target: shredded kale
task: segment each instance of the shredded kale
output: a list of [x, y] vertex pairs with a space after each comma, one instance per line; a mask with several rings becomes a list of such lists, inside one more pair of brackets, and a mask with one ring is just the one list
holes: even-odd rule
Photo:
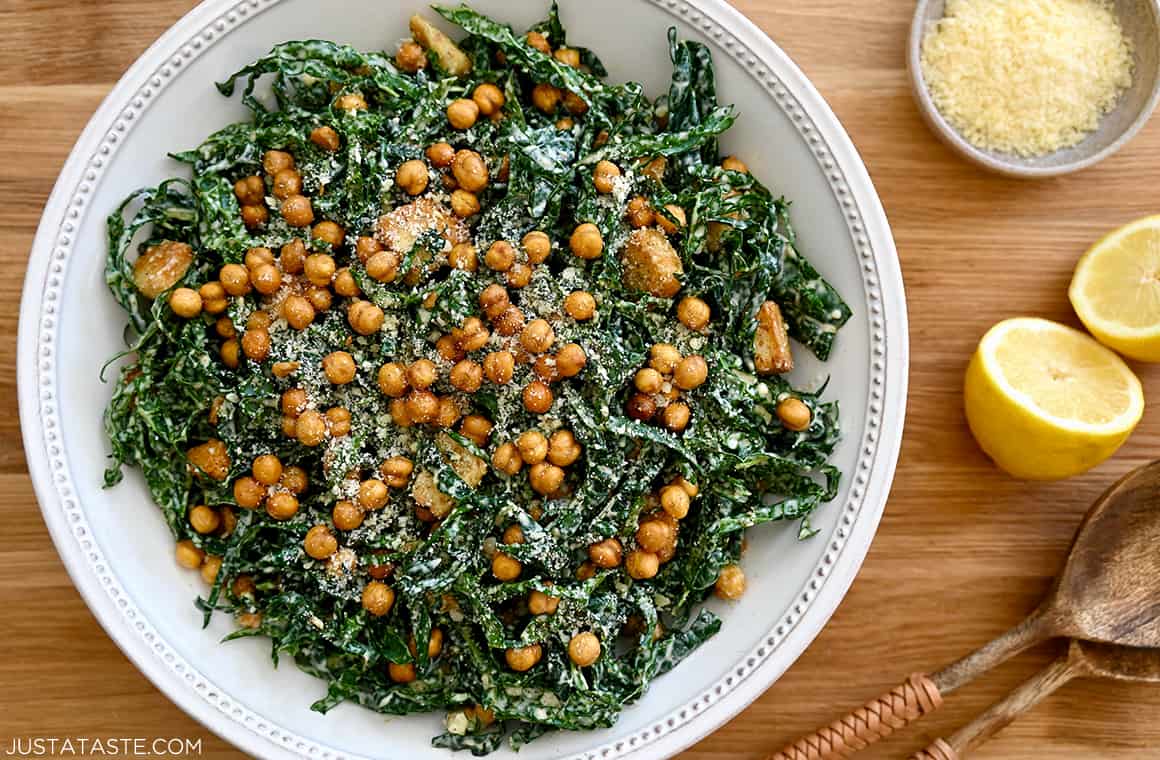
[[[104, 420], [112, 451], [105, 486], [119, 483], [124, 466], [138, 467], [178, 542], [206, 557], [202, 574], [214, 579], [197, 603], [208, 621], [218, 610], [235, 616], [240, 626], [229, 638], [266, 636], [275, 663], [285, 656], [329, 686], [313, 709], [324, 712], [347, 700], [390, 715], [444, 710], [448, 728], [432, 744], [483, 756], [507, 741], [516, 749], [551, 730], [608, 727], [647, 687], [716, 633], [722, 622], [701, 606], [722, 575], [740, 562], [744, 530], [768, 521], [798, 521], [800, 536], [810, 536], [807, 516], [837, 493], [839, 472], [827, 461], [839, 438], [837, 405], [754, 368], [756, 313], [767, 300], [778, 304], [792, 338], [824, 360], [851, 310], [796, 248], [787, 205], [746, 171], [722, 167], [717, 140], [738, 118], [732, 106], [718, 104], [712, 55], [706, 46], [669, 35], [674, 74], [668, 92], [650, 101], [638, 83], [613, 84], [593, 51], [570, 46], [554, 3], [546, 20], [531, 29], [578, 59], [540, 52], [512, 29], [465, 6], [435, 10], [467, 34], [458, 44], [474, 67], [461, 79], [448, 75], [434, 49], [419, 71], [403, 71], [391, 55], [318, 40], [286, 42], [217, 86], [226, 97], [238, 90], [253, 115], [174, 155], [189, 174], [134, 193], [108, 218], [107, 286], [127, 314], [126, 344]], [[543, 318], [553, 327], [555, 346], [579, 345], [587, 364], [568, 377], [555, 376], [558, 354], [537, 355], [494, 323], [484, 345], [460, 351], [456, 336], [481, 314], [480, 293], [498, 282], [527, 319]], [[477, 194], [481, 212], [458, 220], [448, 209], [455, 173], [428, 163], [428, 187], [417, 200], [395, 181], [398, 168], [440, 142], [479, 153], [491, 180]], [[658, 343], [705, 360], [705, 380], [682, 392], [668, 375], [652, 402], [688, 405], [687, 424], [633, 411], [636, 378]], [[681, 264], [677, 299], [629, 286], [626, 254], [638, 226], [626, 212], [631, 199], [643, 199], [652, 229]], [[534, 488], [531, 462], [511, 476], [498, 465], [497, 451], [527, 431], [572, 433], [582, 455], [561, 465], [563, 483], [545, 494]], [[378, 368], [429, 359], [436, 369], [435, 400], [452, 406], [456, 420], [416, 425], [408, 401], [385, 396]], [[317, 226], [291, 226], [265, 162], [269, 151], [287, 152], [315, 219], [340, 225], [341, 242]], [[134, 262], [166, 241], [190, 245], [194, 260], [152, 301], [138, 290]], [[223, 266], [268, 261], [285, 270], [277, 292], [235, 294], [216, 306], [202, 286], [219, 281]], [[517, 359], [510, 383], [487, 378], [472, 392], [448, 381], [452, 365], [508, 348]], [[458, 131], [448, 123], [447, 105], [493, 83], [506, 100], [499, 115]], [[258, 509], [243, 496], [256, 457], [269, 454], [305, 473], [309, 485], [294, 490], [286, 476], [260, 492]], [[349, 412], [347, 432], [331, 419], [322, 445], [309, 445], [299, 428], [305, 411], [281, 408], [290, 390], [304, 390], [309, 410]], [[307, 253], [332, 256], [345, 284], [311, 285], [288, 264], [296, 240]], [[398, 456], [413, 465], [382, 506], [366, 506], [358, 490]], [[484, 263], [494, 242], [509, 241], [528, 277], [524, 284]], [[575, 228], [594, 223], [603, 241], [603, 255], [586, 261], [568, 251]], [[266, 220], [247, 225], [236, 182], [260, 179]], [[289, 327], [282, 305], [290, 294], [316, 296], [314, 320], [301, 330]], [[713, 316], [707, 327], [693, 330], [676, 318], [677, 302], [688, 295], [704, 300]], [[548, 379], [554, 400], [546, 414], [529, 412], [520, 394], [537, 377]], [[322, 371], [323, 358], [340, 349], [354, 362], [354, 380], [336, 384]], [[583, 667], [569, 655], [569, 644], [583, 631], [602, 642], [599, 658]], [[779, 403], [798, 398], [811, 415], [805, 429], [793, 431], [779, 421]], [[169, 298], [179, 288], [202, 290], [203, 312], [179, 317]], [[648, 520], [671, 527], [670, 544], [650, 552], [636, 538]], [[320, 525], [339, 548], [321, 561], [305, 550], [308, 531]], [[414, 230], [390, 220], [425, 203], [441, 223]], [[576, 320], [561, 304], [576, 290], [595, 296], [593, 318]], [[548, 260], [532, 261], [520, 241], [533, 230], [554, 241]], [[366, 334], [352, 330], [355, 303], [378, 311], [382, 325]], [[397, 278], [378, 273], [363, 245], [396, 253]], [[612, 539], [624, 555], [609, 566], [592, 564], [590, 547]], [[505, 652], [538, 646], [536, 665], [520, 673], [508, 666]], [[363, 600], [371, 582], [389, 585], [394, 599], [386, 613]], [[332, 512], [344, 500], [357, 503], [361, 525], [339, 530]], [[594, 190], [593, 171], [612, 161], [621, 172], [610, 193]], [[666, 487], [693, 494], [686, 514], [674, 514], [659, 496]], [[472, 266], [450, 266], [456, 233], [475, 246]], [[532, 94], [544, 82], [558, 88], [561, 105], [546, 113]], [[209, 441], [221, 446], [223, 471], [202, 465], [197, 450]], [[518, 577], [499, 579], [491, 564], [497, 552], [519, 562]], [[624, 560], [637, 553], [658, 561], [653, 573], [628, 573]], [[493, 428], [480, 438], [457, 421], [466, 414], [484, 416]], [[278, 515], [273, 500], [295, 491], [296, 511]], [[248, 359], [254, 335], [268, 340], [268, 357]], [[549, 613], [528, 610], [536, 595], [558, 605]], [[216, 522], [198, 525], [193, 507], [208, 506]]]

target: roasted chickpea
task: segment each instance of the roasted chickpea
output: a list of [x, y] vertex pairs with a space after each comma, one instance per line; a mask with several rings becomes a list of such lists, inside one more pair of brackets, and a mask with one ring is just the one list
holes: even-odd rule
[[776, 408], [777, 415], [783, 426], [791, 431], [800, 432], [807, 430], [812, 422], [812, 416], [810, 408], [798, 398], [788, 397], [779, 402]]
[[377, 281], [385, 283], [393, 282], [398, 277], [398, 269], [400, 262], [399, 257], [394, 251], [380, 251], [371, 255], [365, 262], [365, 268], [368, 276]]
[[620, 168], [610, 161], [602, 160], [597, 163], [593, 173], [593, 184], [598, 193], [607, 194], [612, 192], [614, 188], [616, 180], [622, 176]]
[[668, 544], [672, 543], [676, 537], [674, 527], [671, 523], [658, 519], [648, 519], [641, 522], [636, 533], [636, 542], [645, 551], [655, 553], [660, 551]]
[[629, 576], [637, 580], [651, 579], [657, 575], [660, 563], [658, 555], [654, 553], [640, 550], [632, 550], [625, 559], [625, 568]]
[[449, 378], [452, 385], [459, 390], [468, 393], [473, 393], [481, 387], [483, 376], [482, 367], [477, 363], [469, 359], [465, 359], [452, 366]]
[[526, 264], [520, 263], [515, 263], [505, 274], [505, 280], [510, 287], [518, 289], [523, 288], [530, 284], [533, 272], [532, 267]]
[[507, 527], [504, 532], [502, 538], [502, 543], [507, 544], [523, 544], [526, 540], [522, 529], [518, 524], [514, 524]]
[[593, 664], [600, 657], [601, 651], [600, 641], [595, 634], [586, 631], [574, 635], [568, 644], [568, 652], [570, 660], [579, 667], [587, 667]]
[[357, 333], [365, 336], [374, 334], [382, 328], [385, 320], [385, 315], [382, 309], [372, 302], [359, 300], [353, 303], [348, 310], [348, 321], [353, 330]]
[[368, 106], [364, 97], [359, 93], [347, 93], [340, 96], [336, 99], [334, 104], [337, 109], [349, 112], [361, 110], [366, 110]]
[[244, 266], [239, 264], [225, 264], [219, 272], [219, 278], [223, 288], [230, 296], [243, 296], [249, 293], [251, 289], [250, 274]]
[[555, 614], [558, 608], [560, 600], [558, 597], [549, 596], [543, 592], [534, 589], [529, 595], [528, 602], [528, 608], [530, 613], [534, 615], [551, 614]]
[[579, 50], [572, 48], [560, 47], [553, 53], [556, 60], [564, 64], [573, 68], [579, 68], [581, 61]]
[[674, 485], [669, 485], [661, 489], [660, 496], [661, 505], [665, 512], [678, 520], [684, 519], [688, 514], [690, 507], [690, 497], [682, 487]]
[[482, 291], [479, 297], [479, 305], [489, 319], [494, 319], [502, 314], [511, 304], [509, 294], [503, 286], [496, 284], [490, 284]]
[[413, 423], [418, 424], [425, 424], [434, 421], [439, 413], [439, 400], [432, 392], [424, 390], [413, 390], [406, 396], [406, 407], [407, 413]]
[[556, 357], [553, 355], [543, 354], [536, 357], [532, 366], [533, 372], [540, 380], [550, 384], [560, 380], [560, 374], [557, 368]]
[[543, 353], [549, 349], [555, 340], [555, 334], [550, 324], [545, 319], [536, 319], [529, 322], [520, 335], [521, 346], [530, 353], [536, 354]]
[[202, 310], [202, 298], [198, 292], [190, 288], [176, 288], [170, 295], [169, 302], [170, 309], [179, 317], [189, 319], [198, 316]]
[[568, 112], [576, 116], [581, 116], [588, 112], [589, 107], [587, 102], [578, 93], [571, 91], [564, 92], [563, 105]]
[[377, 382], [381, 391], [388, 397], [398, 398], [404, 395], [407, 389], [406, 370], [400, 363], [390, 362], [380, 367], [377, 377]]
[[247, 250], [244, 259], [244, 265], [247, 269], [252, 271], [262, 264], [274, 264], [275, 260], [272, 250], [266, 247], [253, 247]]
[[224, 341], [220, 349], [220, 354], [223, 364], [230, 369], [235, 369], [239, 366], [241, 354], [241, 349], [239, 341], [235, 338]]
[[434, 363], [427, 359], [418, 359], [407, 368], [406, 374], [406, 378], [411, 387], [418, 389], [427, 389], [437, 381], [437, 369]]
[[308, 256], [305, 261], [304, 271], [308, 280], [317, 287], [327, 287], [331, 282], [337, 270], [335, 260], [331, 255], [323, 253], [316, 253]]
[[303, 330], [311, 324], [315, 317], [315, 311], [309, 300], [300, 295], [295, 294], [287, 297], [283, 302], [281, 307], [283, 317], [291, 327], [297, 330]]
[[650, 367], [646, 367], [637, 371], [634, 376], [634, 385], [639, 392], [649, 394], [655, 394], [661, 392], [664, 380], [662, 375], [657, 370]]
[[414, 423], [407, 409], [406, 399], [402, 398], [393, 398], [389, 404], [389, 412], [394, 423], [398, 426], [404, 428], [411, 427]]
[[307, 298], [316, 312], [326, 311], [332, 306], [332, 296], [331, 292], [327, 287], [321, 286], [310, 286], [303, 291], [306, 298]]
[[371, 580], [364, 588], [361, 597], [362, 607], [374, 617], [382, 617], [389, 613], [395, 601], [395, 592], [383, 582]]
[[353, 502], [348, 500], [341, 500], [336, 502], [332, 510], [332, 519], [335, 526], [338, 530], [347, 531], [353, 530], [357, 528], [363, 523], [365, 515], [364, 510]]
[[737, 600], [743, 595], [746, 589], [746, 578], [741, 568], [734, 563], [723, 567], [715, 584], [715, 592], [718, 597], [728, 600]]
[[458, 346], [463, 350], [469, 352], [480, 350], [486, 346], [490, 337], [490, 333], [479, 318], [473, 316], [464, 320], [462, 327], [452, 333]]
[[263, 295], [271, 295], [277, 292], [281, 286], [282, 282], [282, 275], [278, 268], [272, 264], [261, 264], [251, 272], [251, 279], [255, 290]]
[[694, 296], [687, 296], [680, 301], [677, 308], [677, 315], [680, 322], [691, 330], [701, 331], [709, 324], [711, 313], [709, 305], [701, 299]]
[[443, 142], [431, 144], [426, 150], [425, 155], [432, 165], [438, 168], [447, 168], [451, 166], [455, 156], [455, 150], [449, 143]]
[[454, 335], [447, 334], [440, 337], [435, 343], [435, 347], [441, 358], [449, 362], [456, 362], [464, 358], [466, 354], [461, 348]]
[[473, 100], [460, 98], [454, 101], [447, 107], [446, 114], [449, 122], [455, 130], [466, 130], [475, 125], [480, 114], [480, 108]]
[[351, 414], [349, 410], [344, 407], [339, 406], [326, 410], [325, 416], [328, 426], [329, 431], [332, 437], [342, 437], [348, 435], [351, 430]]
[[383, 508], [387, 504], [389, 497], [388, 487], [383, 481], [376, 479], [369, 479], [361, 482], [356, 501], [364, 510], [373, 511]]
[[552, 392], [548, 385], [539, 380], [533, 380], [522, 390], [522, 400], [526, 410], [535, 414], [542, 414], [548, 412], [554, 401]]
[[510, 648], [505, 651], [505, 659], [509, 667], [516, 672], [526, 672], [536, 665], [540, 660], [542, 656], [542, 648], [540, 644], [532, 644], [528, 646], [515, 648]]
[[460, 218], [467, 218], [478, 214], [481, 210], [481, 206], [478, 198], [474, 193], [461, 189], [457, 189], [452, 192], [451, 199], [451, 207], [454, 214]]
[[280, 200], [284, 200], [293, 196], [301, 195], [302, 191], [302, 178], [300, 173], [294, 169], [283, 169], [274, 175], [271, 191], [274, 196]]
[[269, 312], [262, 310], [256, 310], [249, 315], [246, 322], [246, 330], [267, 330], [274, 321]]
[[666, 213], [660, 213], [656, 215], [656, 222], [666, 234], [672, 235], [685, 227], [687, 223], [684, 210], [678, 206], [672, 204], [668, 204], [663, 208]]
[[484, 359], [483, 370], [488, 380], [495, 384], [502, 385], [510, 382], [513, 376], [515, 363], [514, 357], [508, 350], [489, 353]]
[[454, 246], [448, 255], [448, 263], [452, 268], [472, 272], [477, 271], [478, 265], [477, 250], [474, 245], [467, 243], [461, 243]]
[[304, 227], [310, 225], [314, 219], [313, 209], [310, 199], [302, 195], [293, 195], [283, 200], [279, 212], [290, 227]]
[[574, 434], [568, 430], [561, 429], [554, 432], [550, 438], [548, 456], [548, 460], [553, 464], [563, 467], [569, 466], [577, 460], [582, 452], [582, 447], [575, 439]]
[[241, 207], [241, 215], [244, 225], [248, 228], [255, 228], [263, 225], [269, 220], [269, 210], [263, 205], [247, 205]]
[[453, 427], [458, 422], [462, 415], [457, 402], [453, 396], [448, 395], [438, 398], [438, 409], [435, 421], [436, 425], [442, 428], [449, 429]]
[[301, 494], [307, 489], [309, 482], [307, 474], [300, 466], [291, 466], [284, 469], [280, 482], [281, 486], [292, 493], [297, 494]]
[[208, 314], [219, 314], [228, 308], [228, 300], [226, 291], [219, 281], [212, 281], [202, 285], [198, 290], [198, 294], [202, 300], [202, 308]]
[[216, 320], [214, 324], [214, 328], [219, 337], [227, 339], [236, 337], [237, 333], [236, 329], [230, 317], [224, 316]]
[[323, 371], [330, 382], [336, 384], [348, 384], [354, 380], [357, 372], [357, 367], [352, 355], [344, 351], [335, 351], [323, 358], [322, 363]]
[[206, 534], [211, 533], [217, 530], [221, 522], [220, 517], [217, 511], [205, 505], [198, 505], [191, 508], [188, 515], [188, 520], [192, 528], [199, 534]]
[[303, 272], [306, 255], [307, 255], [305, 245], [301, 239], [296, 238], [281, 246], [279, 260], [280, 267], [285, 274], [298, 274]]
[[534, 491], [545, 496], [549, 496], [557, 492], [563, 483], [565, 473], [560, 467], [546, 462], [541, 462], [531, 466], [529, 470], [529, 482]]
[[222, 557], [211, 555], [207, 555], [204, 560], [200, 570], [200, 574], [204, 582], [211, 585], [215, 583], [221, 568], [222, 562]]
[[606, 569], [620, 566], [622, 555], [622, 549], [619, 540], [615, 538], [608, 538], [592, 544], [588, 548], [589, 560], [597, 567]]
[[516, 445], [510, 442], [506, 442], [498, 447], [492, 456], [491, 463], [496, 470], [510, 476], [517, 474], [523, 466], [523, 462]]
[[489, 174], [485, 163], [479, 153], [471, 150], [461, 150], [456, 153], [451, 170], [460, 188], [471, 192], [477, 193], [487, 187], [489, 180]]
[[271, 342], [269, 332], [264, 329], [246, 329], [241, 339], [241, 348], [248, 359], [258, 362], [264, 361], [268, 358], [271, 348]]
[[332, 286], [336, 295], [349, 298], [354, 298], [361, 295], [361, 291], [349, 267], [342, 267], [336, 271]]
[[396, 173], [395, 182], [403, 191], [412, 196], [417, 196], [426, 190], [429, 179], [427, 165], [421, 160], [409, 160], [400, 165]]
[[263, 203], [265, 195], [265, 187], [261, 177], [255, 175], [251, 175], [237, 180], [234, 185], [234, 192], [239, 202], [243, 205], [255, 205]]
[[655, 221], [655, 214], [648, 200], [641, 196], [636, 196], [630, 200], [626, 208], [626, 213], [630, 226], [637, 229], [652, 226]]
[[633, 419], [646, 422], [652, 419], [657, 414], [657, 406], [655, 401], [648, 395], [641, 393], [636, 393], [629, 398], [626, 407], [626, 413]]
[[699, 355], [692, 355], [683, 358], [677, 365], [674, 371], [674, 385], [683, 390], [692, 390], [703, 384], [707, 380], [708, 366], [704, 358]]
[[513, 306], [509, 306], [497, 317], [494, 320], [493, 324], [496, 332], [502, 336], [509, 337], [521, 332], [524, 327], [524, 313], [517, 307]]
[[304, 411], [308, 402], [306, 391], [300, 388], [292, 388], [284, 392], [281, 397], [281, 410], [284, 415], [292, 416], [296, 417]]
[[344, 228], [335, 222], [327, 220], [318, 223], [313, 227], [311, 233], [313, 238], [324, 242], [330, 245], [332, 249], [336, 249], [342, 245], [345, 239], [345, 232]]
[[492, 575], [498, 580], [502, 582], [508, 582], [516, 580], [519, 576], [522, 570], [522, 565], [518, 560], [502, 552], [497, 552], [492, 559], [491, 566]]
[[749, 173], [749, 168], [745, 163], [735, 156], [729, 156], [722, 161], [721, 167], [728, 171], [734, 171], [747, 174]]
[[418, 44], [411, 40], [405, 40], [400, 46], [395, 57], [396, 66], [402, 71], [413, 74], [425, 68], [428, 63], [424, 49]]
[[293, 156], [288, 152], [277, 150], [267, 150], [263, 156], [263, 169], [267, 174], [272, 176], [285, 169], [293, 168], [295, 164]]
[[526, 34], [525, 40], [529, 46], [545, 54], [551, 54], [551, 47], [546, 37], [540, 32], [531, 31]]
[[556, 129], [562, 131], [571, 131], [575, 126], [575, 121], [570, 117], [561, 117], [555, 123]]
[[682, 357], [678, 349], [670, 344], [659, 343], [653, 345], [650, 350], [650, 359], [649, 366], [661, 373], [663, 375], [671, 375], [675, 370]]
[[545, 114], [552, 115], [557, 111], [563, 97], [562, 91], [558, 88], [548, 83], [540, 83], [534, 86], [532, 93], [532, 101], [536, 108]]
[[277, 456], [272, 454], [265, 454], [257, 457], [253, 461], [251, 470], [256, 481], [267, 486], [274, 485], [278, 483], [283, 473], [283, 465]]
[[560, 348], [556, 355], [556, 370], [561, 378], [571, 378], [580, 373], [586, 365], [587, 357], [582, 347], [574, 343], [570, 343]]
[[338, 547], [337, 540], [326, 525], [316, 525], [307, 532], [304, 541], [304, 549], [309, 556], [318, 560], [327, 559], [337, 551]]
[[242, 476], [233, 483], [233, 493], [235, 501], [239, 507], [250, 509], [258, 507], [266, 497], [266, 487], [251, 476]]
[[417, 679], [417, 672], [414, 663], [398, 663], [390, 662], [388, 665], [388, 675], [393, 682], [400, 683], [410, 683]]
[[549, 445], [548, 440], [541, 432], [530, 430], [521, 434], [516, 441], [522, 460], [526, 463], [534, 465], [544, 461], [548, 455]]
[[299, 500], [292, 494], [285, 491], [278, 491], [269, 497], [266, 502], [266, 512], [273, 519], [282, 521], [287, 520], [296, 515], [299, 509]]
[[385, 460], [380, 467], [380, 472], [388, 486], [399, 489], [404, 488], [410, 478], [414, 468], [412, 461], [405, 457], [397, 456]]
[[203, 550], [195, 546], [191, 540], [184, 540], [176, 542], [175, 557], [179, 565], [187, 569], [196, 569], [200, 567], [204, 561], [205, 555]]
[[263, 225], [269, 220], [269, 210], [263, 205], [246, 205], [241, 207], [241, 215], [244, 225], [248, 228], [255, 228]]
[[680, 433], [687, 427], [691, 414], [690, 408], [684, 402], [674, 402], [667, 405], [662, 412], [662, 423], [666, 428], [675, 433]]
[[509, 270], [515, 262], [516, 254], [514, 249], [511, 245], [505, 241], [495, 241], [489, 248], [485, 255], [484, 260], [485, 264], [493, 270], [505, 272]]
[[465, 416], [461, 424], [459, 432], [466, 437], [482, 448], [487, 444], [489, 437], [494, 426], [492, 422], [482, 415], [473, 414]]
[[594, 316], [596, 304], [592, 295], [585, 291], [573, 291], [564, 299], [564, 309], [567, 314], [577, 321], [585, 321], [590, 319]]
[[383, 246], [379, 241], [372, 237], [366, 236], [360, 236], [356, 238], [355, 251], [360, 262], [366, 264], [373, 255], [383, 250]]
[[295, 426], [296, 436], [299, 442], [306, 446], [311, 447], [319, 445], [327, 438], [328, 432], [325, 417], [317, 411], [308, 409], [299, 416]]
[[585, 223], [576, 227], [570, 238], [570, 248], [574, 255], [582, 259], [591, 260], [598, 258], [602, 255], [604, 245], [602, 236], [598, 228], [593, 223]]
[[340, 146], [340, 138], [337, 132], [333, 128], [324, 125], [315, 128], [311, 132], [309, 138], [313, 144], [326, 151], [333, 152], [337, 151]]

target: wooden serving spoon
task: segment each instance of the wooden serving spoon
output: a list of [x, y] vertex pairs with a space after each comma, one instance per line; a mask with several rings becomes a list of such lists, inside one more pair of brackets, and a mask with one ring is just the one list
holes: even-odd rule
[[1052, 638], [1063, 637], [1139, 647], [1160, 647], [1160, 550], [1160, 460], [1131, 471], [1111, 487], [1092, 505], [1077, 531], [1064, 566], [1044, 600], [1026, 619], [982, 648], [931, 675], [915, 674], [887, 693], [770, 756], [767, 760], [820, 760], [847, 757], [939, 707], [944, 696], [1024, 650]]
[[1036, 705], [1063, 685], [1078, 677], [1087, 677], [1126, 681], [1160, 683], [1160, 649], [1130, 647], [1095, 643], [1072, 639], [1065, 654], [1028, 680], [969, 724], [946, 739], [938, 739], [926, 749], [913, 755], [910, 760], [958, 760], [988, 740], [1023, 713]]

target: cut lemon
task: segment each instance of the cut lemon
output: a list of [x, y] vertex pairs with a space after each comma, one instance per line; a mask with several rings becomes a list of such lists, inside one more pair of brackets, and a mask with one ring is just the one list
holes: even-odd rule
[[1120, 357], [1080, 331], [1041, 318], [1014, 318], [996, 324], [984, 335], [967, 369], [964, 387], [965, 410], [970, 429], [983, 450], [1003, 469], [1019, 478], [1050, 480], [1072, 476], [1094, 467], [1112, 455], [1130, 435], [1143, 414], [1144, 402], [1140, 381]]
[[1131, 358], [1150, 362], [1160, 361], [1160, 216], [1151, 216], [1133, 222], [1109, 234], [1092, 246], [1078, 262], [1069, 290], [1069, 297], [1078, 316], [1091, 333], [1102, 343]]

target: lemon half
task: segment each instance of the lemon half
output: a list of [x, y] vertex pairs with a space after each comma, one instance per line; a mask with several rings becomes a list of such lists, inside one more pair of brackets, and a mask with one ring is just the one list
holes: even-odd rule
[[1014, 318], [996, 324], [984, 335], [967, 369], [964, 388], [965, 411], [971, 431], [984, 451], [1002, 468], [1016, 477], [1040, 480], [1060, 479], [1078, 474], [1104, 461], [1122, 445], [1142, 417], [1144, 402], [1141, 383], [1120, 357], [1082, 332], [1051, 321], [1034, 318]]
[[1069, 297], [1078, 316], [1090, 332], [1102, 343], [1131, 358], [1150, 362], [1160, 361], [1160, 216], [1151, 216], [1133, 222], [1109, 234], [1095, 244], [1078, 262], [1069, 290]]

